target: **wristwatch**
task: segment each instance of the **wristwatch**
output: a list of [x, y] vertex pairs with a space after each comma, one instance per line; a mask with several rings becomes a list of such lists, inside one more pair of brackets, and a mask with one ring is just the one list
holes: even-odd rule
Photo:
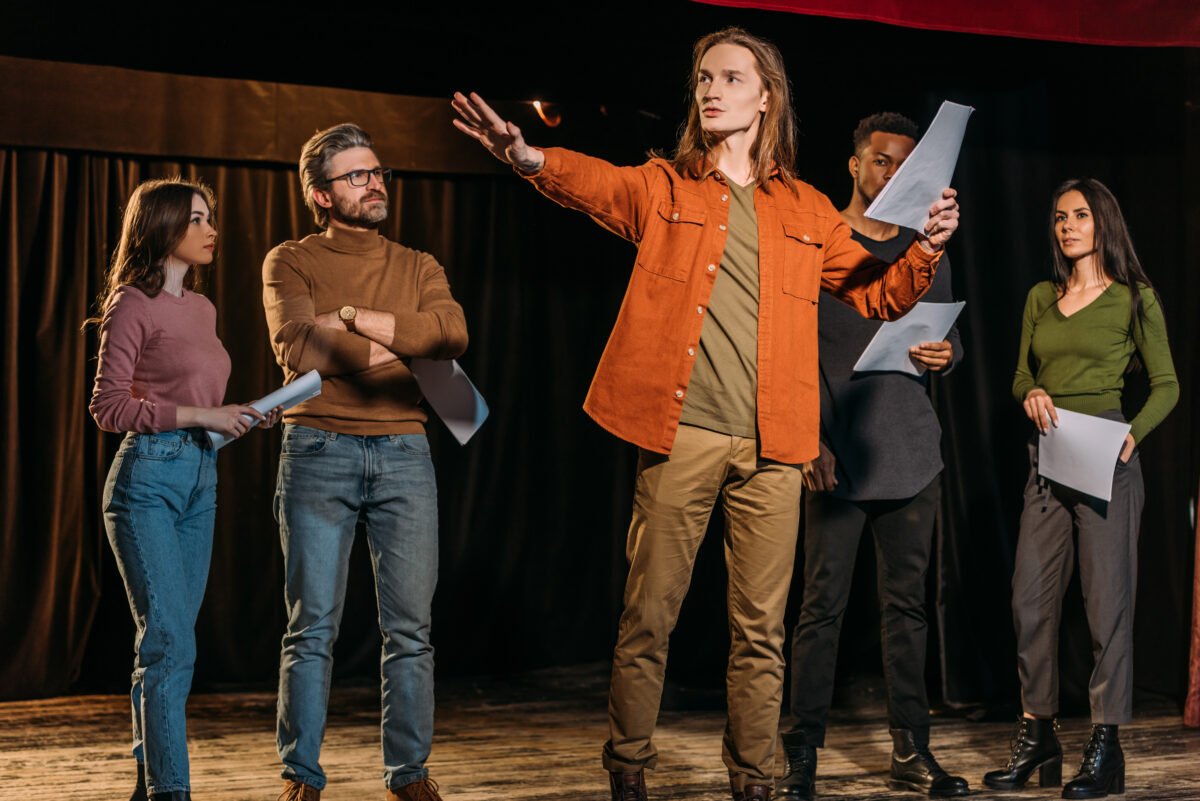
[[339, 311], [339, 317], [349, 332], [355, 332], [355, 321], [357, 314], [357, 310], [355, 306], [349, 305], [344, 305]]

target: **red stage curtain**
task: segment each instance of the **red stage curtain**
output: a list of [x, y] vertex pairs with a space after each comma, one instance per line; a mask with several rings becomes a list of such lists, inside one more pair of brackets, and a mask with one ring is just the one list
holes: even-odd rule
[[921, 3], [906, 3], [895, 0], [699, 0], [714, 5], [782, 11], [821, 16], [867, 20], [915, 28], [1094, 44], [1130, 46], [1200, 46], [1200, 5], [1194, 0], [1108, 0], [1099, 4], [1093, 0], [1067, 0], [1050, 4], [1040, 0], [1009, 0], [1003, 3], [965, 3], [952, 0], [927, 0]]
[[1191, 633], [1191, 644], [1189, 662], [1189, 681], [1184, 713], [1184, 724], [1190, 726], [1200, 726], [1200, 512], [1196, 518], [1195, 580], [1196, 585], [1193, 595], [1193, 603]]

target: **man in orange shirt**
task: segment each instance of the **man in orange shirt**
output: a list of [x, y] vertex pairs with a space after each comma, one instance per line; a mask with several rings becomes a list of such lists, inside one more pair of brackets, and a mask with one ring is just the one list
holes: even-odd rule
[[562, 149], [532, 149], [514, 124], [504, 121], [477, 95], [455, 94], [456, 126], [527, 177], [543, 193], [563, 205], [586, 212], [606, 227], [639, 245], [637, 261], [624, 302], [584, 406], [597, 423], [640, 448], [627, 556], [630, 564], [610, 686], [610, 737], [602, 753], [614, 801], [647, 799], [643, 770], [658, 761], [652, 737], [660, 704], [668, 644], [713, 507], [720, 497], [725, 515], [731, 650], [727, 674], [728, 716], [723, 753], [735, 801], [767, 801], [771, 795], [783, 673], [783, 616], [796, 545], [802, 464], [818, 456], [816, 305], [821, 288], [866, 315], [890, 319], [904, 314], [930, 284], [941, 248], [957, 226], [958, 209], [951, 189], [931, 209], [924, 235], [890, 266], [873, 258], [855, 241], [828, 198], [793, 177], [795, 121], [781, 55], [774, 45], [735, 27], [702, 37], [695, 46], [692, 79], [695, 101], [673, 157], [624, 168]]

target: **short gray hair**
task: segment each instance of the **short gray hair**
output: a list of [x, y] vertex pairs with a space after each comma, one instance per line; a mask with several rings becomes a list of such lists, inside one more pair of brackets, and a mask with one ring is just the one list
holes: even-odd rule
[[299, 171], [304, 201], [313, 214], [316, 222], [322, 228], [328, 227], [328, 210], [315, 203], [312, 194], [314, 189], [325, 183], [328, 179], [327, 171], [329, 163], [336, 154], [357, 147], [364, 147], [374, 150], [370, 135], [360, 127], [352, 123], [343, 123], [316, 133], [303, 145], [299, 162]]

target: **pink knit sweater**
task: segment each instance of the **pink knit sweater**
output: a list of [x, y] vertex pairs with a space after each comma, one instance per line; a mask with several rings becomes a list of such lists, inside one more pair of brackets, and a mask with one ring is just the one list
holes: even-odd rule
[[90, 410], [98, 425], [106, 431], [153, 433], [175, 429], [177, 406], [216, 407], [223, 399], [232, 363], [216, 334], [214, 305], [202, 295], [185, 290], [182, 299], [164, 291], [152, 299], [132, 286], [118, 288], [105, 312], [100, 327], [99, 359]]

